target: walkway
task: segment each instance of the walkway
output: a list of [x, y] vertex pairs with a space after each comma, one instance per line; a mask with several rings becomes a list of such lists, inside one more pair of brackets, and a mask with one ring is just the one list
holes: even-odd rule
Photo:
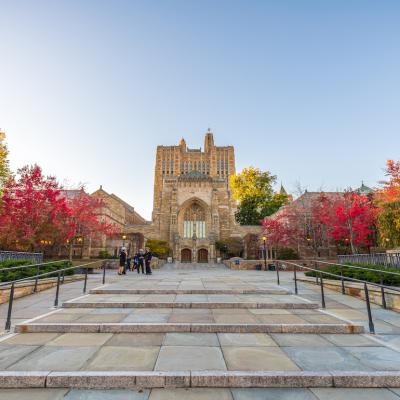
[[[125, 277], [107, 276], [107, 284], [76, 300], [64, 302], [63, 307], [45, 316], [26, 323], [19, 322], [15, 330], [22, 332], [2, 339], [0, 348], [0, 387], [20, 387], [0, 391], [0, 399], [64, 398], [69, 399], [235, 399], [301, 399], [400, 399], [400, 343], [400, 314], [372, 306], [377, 335], [362, 333], [367, 326], [365, 304], [360, 300], [326, 290], [327, 311], [319, 309], [319, 287], [308, 284], [299, 284], [299, 296], [292, 295], [293, 285], [291, 273], [281, 273], [281, 285], [277, 287], [275, 272], [231, 271], [222, 266], [166, 266], [149, 277], [130, 273]], [[22, 389], [23, 385], [38, 389]], [[61, 289], [67, 293], [67, 284]]]

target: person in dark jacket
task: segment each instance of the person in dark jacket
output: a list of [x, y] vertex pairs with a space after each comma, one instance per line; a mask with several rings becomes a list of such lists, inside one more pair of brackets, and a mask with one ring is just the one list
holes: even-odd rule
[[144, 255], [146, 270], [146, 275], [148, 275], [152, 274], [151, 268], [150, 266], [151, 260], [153, 256], [152, 253], [149, 248], [146, 248], [146, 251]]
[[143, 250], [144, 249], [140, 249], [137, 255], [138, 257], [138, 264], [137, 269], [138, 275], [140, 272], [140, 268], [142, 272], [142, 274], [144, 274], [145, 256], [144, 258], [145, 254]]
[[139, 264], [139, 257], [137, 253], [136, 253], [133, 258], [132, 268], [131, 271], [133, 271], [138, 268]]
[[121, 251], [119, 257], [119, 266], [118, 275], [126, 274], [125, 273], [125, 266], [127, 258], [126, 248], [122, 246]]

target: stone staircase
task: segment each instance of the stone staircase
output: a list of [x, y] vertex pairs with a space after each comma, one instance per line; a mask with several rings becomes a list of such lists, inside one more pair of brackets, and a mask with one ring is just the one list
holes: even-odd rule
[[[318, 304], [293, 294], [287, 289], [274, 285], [268, 273], [250, 275], [261, 279], [246, 280], [247, 272], [197, 270], [180, 274], [180, 270], [163, 274], [162, 270], [151, 277], [131, 275], [104, 286], [91, 290], [89, 294], [63, 304], [62, 308], [44, 316], [15, 326], [17, 335], [10, 339], [33, 349], [0, 372], [0, 387], [85, 388], [89, 389], [164, 388], [264, 388], [356, 387], [400, 387], [400, 371], [369, 368], [362, 360], [344, 352], [335, 342], [352, 335], [356, 341], [363, 338], [363, 325], [342, 320], [320, 310]], [[312, 355], [319, 348], [320, 360], [326, 358], [327, 369], [310, 368], [304, 348]], [[332, 354], [342, 356], [339, 369], [330, 369]]]

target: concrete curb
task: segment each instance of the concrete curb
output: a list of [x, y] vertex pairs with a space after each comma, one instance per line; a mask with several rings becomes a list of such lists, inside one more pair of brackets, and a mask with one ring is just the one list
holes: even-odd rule
[[343, 333], [347, 334], [360, 333], [364, 333], [364, 328], [362, 325], [350, 324], [248, 324], [221, 324], [199, 323], [30, 323], [16, 325], [15, 332], [22, 333], [52, 332], [63, 333], [155, 333], [178, 332], [220, 333], [312, 333], [316, 334], [329, 333]]
[[247, 387], [282, 388], [332, 387], [341, 388], [376, 388], [391, 387], [396, 388], [400, 387], [400, 371], [382, 371], [368, 372], [346, 371], [328, 371], [324, 372], [306, 371], [172, 371], [168, 372], [158, 371], [85, 371], [58, 372], [40, 371], [24, 372], [18, 371], [0, 371], [0, 384], [2, 388], [67, 388], [100, 389], [141, 388], [169, 388], [218, 387], [243, 388]]
[[67, 302], [63, 304], [63, 308], [185, 308], [208, 309], [220, 309], [225, 308], [230, 309], [234, 308], [239, 309], [253, 309], [257, 308], [262, 309], [315, 309], [319, 308], [319, 304], [315, 303], [272, 303], [262, 302], [260, 303], [254, 302], [179, 302]]
[[93, 289], [88, 292], [91, 294], [178, 294], [245, 294], [272, 294], [283, 295], [292, 294], [291, 290], [283, 289], [220, 289], [222, 290], [214, 289], [147, 289], [122, 289], [102, 288], [97, 289]]

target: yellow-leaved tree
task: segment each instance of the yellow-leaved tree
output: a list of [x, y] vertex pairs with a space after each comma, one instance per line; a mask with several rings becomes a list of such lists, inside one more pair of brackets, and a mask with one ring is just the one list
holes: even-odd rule
[[269, 171], [262, 171], [258, 168], [253, 167], [244, 168], [240, 173], [231, 176], [230, 181], [233, 196], [239, 203], [238, 210], [235, 216], [238, 223], [242, 225], [259, 225], [264, 217], [271, 215], [283, 205], [287, 204], [288, 200], [288, 196], [282, 187], [280, 192], [273, 191], [273, 185], [276, 181], [276, 176], [272, 175]]

